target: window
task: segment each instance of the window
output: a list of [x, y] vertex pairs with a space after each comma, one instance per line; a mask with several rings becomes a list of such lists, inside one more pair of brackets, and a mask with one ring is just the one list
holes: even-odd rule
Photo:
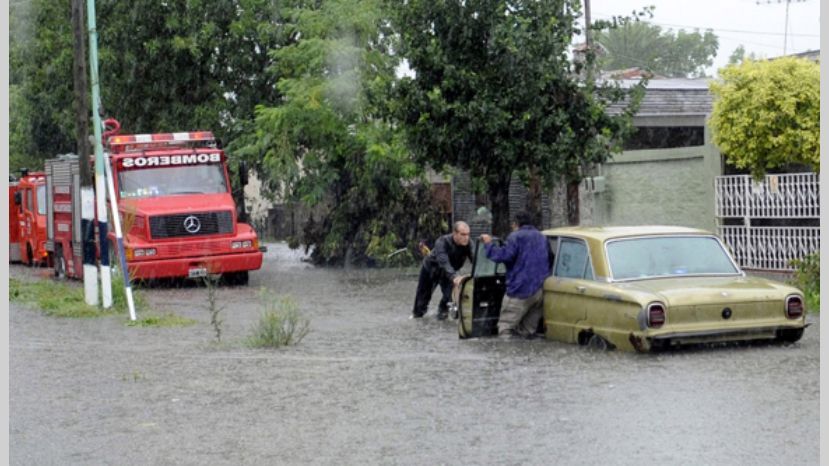
[[556, 259], [554, 275], [558, 277], [586, 279], [593, 280], [593, 275], [586, 244], [583, 241], [565, 238], [561, 238], [558, 253]]
[[28, 211], [32, 211], [34, 206], [33, 197], [33, 193], [31, 189], [27, 189], [25, 190], [26, 196], [26, 200], [25, 209]]
[[122, 171], [118, 174], [120, 195], [124, 198], [139, 198], [174, 195], [191, 194], [223, 193], [228, 191], [223, 166], [218, 164], [171, 167], [149, 168]]
[[38, 214], [42, 215], [46, 215], [46, 189], [45, 185], [37, 186], [37, 206]]
[[735, 274], [739, 273], [730, 258], [717, 239], [713, 237], [669, 236], [671, 237], [651, 237], [627, 239], [609, 242], [606, 247], [608, 259], [612, 275], [615, 280], [690, 275], [723, 274]]
[[485, 277], [505, 274], [506, 270], [506, 266], [503, 264], [494, 262], [487, 257], [484, 243], [481, 241], [477, 241], [477, 250], [475, 254], [474, 277]]
[[634, 132], [631, 136], [624, 144], [624, 150], [661, 149], [700, 146], [704, 145], [704, 126], [694, 127], [689, 126], [683, 127], [646, 127], [635, 127]]

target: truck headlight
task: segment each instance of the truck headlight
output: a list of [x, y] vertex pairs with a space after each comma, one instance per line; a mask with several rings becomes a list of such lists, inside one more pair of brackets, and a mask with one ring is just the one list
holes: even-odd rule
[[249, 240], [246, 240], [242, 241], [233, 241], [231, 245], [232, 249], [247, 249], [252, 247], [252, 242]]

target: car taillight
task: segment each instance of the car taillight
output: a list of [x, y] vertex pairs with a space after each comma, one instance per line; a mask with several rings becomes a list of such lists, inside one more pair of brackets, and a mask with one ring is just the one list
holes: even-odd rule
[[786, 298], [786, 316], [791, 319], [800, 318], [803, 314], [803, 304], [802, 300], [800, 296], [793, 295]]
[[660, 328], [665, 322], [665, 310], [664, 306], [660, 303], [653, 303], [648, 306], [648, 326], [652, 328]]

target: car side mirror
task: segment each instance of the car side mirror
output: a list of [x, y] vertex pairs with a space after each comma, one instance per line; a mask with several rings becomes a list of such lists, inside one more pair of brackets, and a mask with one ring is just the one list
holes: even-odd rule
[[20, 206], [22, 203], [22, 195], [20, 191], [18, 191], [14, 193], [14, 201], [15, 205]]

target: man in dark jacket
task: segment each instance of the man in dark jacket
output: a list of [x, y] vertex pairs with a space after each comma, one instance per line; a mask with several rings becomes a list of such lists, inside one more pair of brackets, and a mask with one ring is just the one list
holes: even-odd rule
[[459, 221], [454, 224], [452, 233], [439, 237], [431, 252], [424, 258], [420, 273], [412, 315], [411, 318], [420, 318], [427, 313], [429, 302], [436, 287], [440, 285], [442, 293], [442, 298], [439, 304], [437, 318], [442, 321], [448, 317], [448, 305], [451, 300], [452, 287], [460, 284], [461, 278], [458, 272], [463, 266], [467, 258], [472, 261], [472, 250], [469, 237], [470, 231], [469, 227], [465, 222]]
[[498, 324], [499, 336], [508, 337], [515, 335], [525, 337], [533, 336], [543, 315], [542, 299], [543, 295], [542, 287], [544, 280], [550, 275], [549, 250], [549, 241], [532, 224], [532, 218], [527, 212], [521, 211], [515, 215], [512, 226], [513, 232], [508, 236], [504, 245], [499, 247], [492, 243], [492, 238], [488, 235], [482, 235], [481, 239], [485, 245], [487, 257], [495, 262], [504, 263], [507, 269], [506, 277], [507, 287]]

